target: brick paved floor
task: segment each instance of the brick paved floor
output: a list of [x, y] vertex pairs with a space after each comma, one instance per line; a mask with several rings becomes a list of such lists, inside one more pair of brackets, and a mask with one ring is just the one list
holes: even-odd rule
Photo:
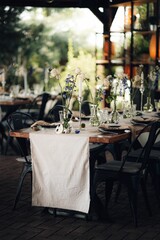
[[[55, 217], [47, 212], [46, 212], [41, 208], [31, 206], [30, 178], [26, 178], [20, 202], [18, 204], [17, 209], [13, 211], [12, 208], [15, 195], [18, 177], [21, 170], [21, 163], [15, 161], [15, 156], [0, 156], [0, 240], [27, 240], [31, 239], [36, 240], [43, 240], [47, 239], [60, 240], [64, 239], [69, 240], [123, 240], [160, 240], [160, 211], [152, 186], [151, 182], [148, 183], [149, 187], [150, 202], [152, 203], [152, 208], [153, 216], [149, 217], [147, 212], [143, 203], [143, 199], [140, 194], [139, 209], [139, 227], [135, 228], [132, 221], [132, 217], [130, 212], [127, 195], [124, 188], [119, 198], [118, 203], [115, 204], [114, 201], [111, 201], [110, 208], [110, 214], [115, 221], [114, 223], [102, 222], [96, 220], [88, 222], [84, 219], [72, 217], [59, 216]], [[100, 190], [104, 190], [102, 185]], [[100, 193], [103, 198], [101, 191]]]

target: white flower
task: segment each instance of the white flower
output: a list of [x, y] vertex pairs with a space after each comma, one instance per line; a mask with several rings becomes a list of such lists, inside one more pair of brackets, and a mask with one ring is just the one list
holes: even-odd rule
[[75, 70], [75, 74], [77, 75], [81, 75], [81, 69], [77, 67]]
[[84, 72], [83, 74], [82, 71], [79, 75], [79, 79], [80, 77], [81, 81], [85, 81], [83, 80], [86, 79], [86, 76]]
[[15, 75], [18, 76], [24, 76], [24, 72], [27, 70], [23, 67], [25, 66], [20, 66], [17, 70], [16, 68]]
[[154, 82], [156, 78], [156, 77], [155, 73], [151, 71], [148, 76], [149, 79]]
[[105, 81], [109, 81], [107, 82], [111, 83], [113, 82], [113, 76], [112, 75], [108, 75], [105, 79]]
[[58, 69], [53, 68], [50, 72], [50, 76], [53, 77], [57, 78], [55, 79], [60, 79], [60, 75], [61, 77], [60, 72]]
[[141, 77], [139, 75], [135, 75], [137, 76], [134, 76], [133, 81], [133, 87], [140, 88], [141, 84]]
[[114, 79], [112, 83], [112, 92], [115, 96], [117, 94], [118, 80], [119, 79]]
[[117, 78], [121, 80], [125, 78], [126, 78], [128, 79], [128, 75], [124, 73], [118, 73], [116, 76]]

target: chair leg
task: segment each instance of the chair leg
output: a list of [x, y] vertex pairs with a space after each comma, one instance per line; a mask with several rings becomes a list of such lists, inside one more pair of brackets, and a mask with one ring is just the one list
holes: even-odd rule
[[[160, 176], [159, 172], [160, 172], [159, 166], [158, 166], [155, 165], [157, 164], [152, 164], [152, 168], [150, 170], [150, 174], [152, 179], [152, 183], [154, 187], [156, 197], [158, 201], [159, 207], [160, 205]], [[158, 171], [157, 168], [157, 167], [158, 167]]]
[[134, 221], [135, 227], [139, 226], [138, 225], [137, 212], [137, 199], [138, 187], [137, 180], [135, 179], [131, 179], [129, 180], [128, 178], [127, 186], [128, 190], [128, 194], [130, 206]]
[[0, 139], [1, 150], [1, 154], [3, 154], [3, 135]]
[[105, 218], [104, 213], [104, 207], [101, 201], [97, 195], [95, 191], [93, 195], [92, 193], [91, 199], [89, 213], [88, 212], [86, 220], [90, 220], [94, 218], [94, 214], [93, 215], [94, 211], [96, 216], [95, 217], [97, 219], [101, 219], [101, 220]]
[[16, 144], [15, 142], [14, 144], [14, 138], [9, 136], [8, 134], [6, 141], [6, 145], [4, 151], [4, 155], [7, 155], [8, 147], [11, 146], [13, 150], [16, 154], [19, 154], [19, 150], [17, 145]]
[[4, 144], [5, 134], [5, 130], [2, 123], [0, 123], [0, 129], [1, 137], [0, 141], [1, 149], [1, 154], [4, 154], [4, 146], [3, 142]]
[[13, 207], [13, 211], [15, 209], [18, 202], [19, 201], [21, 192], [24, 179], [26, 175], [26, 174], [30, 172], [30, 174], [32, 170], [30, 165], [26, 164], [25, 163], [21, 174], [20, 177], [17, 189], [15, 200]]
[[145, 178], [144, 180], [142, 177], [141, 182], [141, 186], [143, 194], [144, 197], [147, 210], [148, 210], [149, 216], [152, 216], [151, 208], [149, 203], [148, 196], [146, 188]]
[[108, 208], [108, 206], [111, 196], [113, 188], [113, 181], [111, 181], [107, 180], [105, 183], [105, 207]]
[[90, 204], [90, 208], [89, 213], [87, 219], [92, 219], [93, 217], [93, 212], [95, 212], [97, 218], [99, 219], [103, 219], [103, 214], [101, 213], [104, 213], [104, 208], [102, 204], [102, 203], [97, 195], [96, 190], [96, 189], [98, 185], [98, 181], [96, 180], [98, 180], [95, 176], [94, 181], [91, 187], [90, 192], [91, 200]]
[[115, 197], [115, 204], [118, 200], [118, 198], [120, 194], [122, 187], [121, 183], [118, 183], [117, 189]]
[[155, 176], [152, 178], [155, 191], [156, 197], [158, 201], [159, 207], [160, 205], [160, 176], [155, 173]]
[[10, 143], [11, 139], [11, 137], [9, 135], [6, 142], [5, 152], [4, 150], [4, 155], [7, 155], [8, 147]]

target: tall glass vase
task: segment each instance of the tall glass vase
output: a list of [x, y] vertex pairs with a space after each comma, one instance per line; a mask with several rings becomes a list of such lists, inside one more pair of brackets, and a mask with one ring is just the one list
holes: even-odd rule
[[119, 117], [120, 117], [118, 112], [117, 109], [116, 100], [117, 100], [115, 97], [114, 101], [113, 110], [110, 114], [110, 123], [115, 123], [116, 125], [119, 121]]
[[91, 111], [90, 124], [93, 126], [99, 126], [100, 125], [100, 121], [98, 115], [98, 106], [94, 104], [93, 103], [90, 107]]

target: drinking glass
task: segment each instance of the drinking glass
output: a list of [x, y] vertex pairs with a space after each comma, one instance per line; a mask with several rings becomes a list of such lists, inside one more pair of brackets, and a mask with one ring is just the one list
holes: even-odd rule
[[108, 121], [108, 110], [106, 109], [101, 109], [103, 110], [99, 110], [99, 116], [100, 122], [101, 124], [109, 122]]

